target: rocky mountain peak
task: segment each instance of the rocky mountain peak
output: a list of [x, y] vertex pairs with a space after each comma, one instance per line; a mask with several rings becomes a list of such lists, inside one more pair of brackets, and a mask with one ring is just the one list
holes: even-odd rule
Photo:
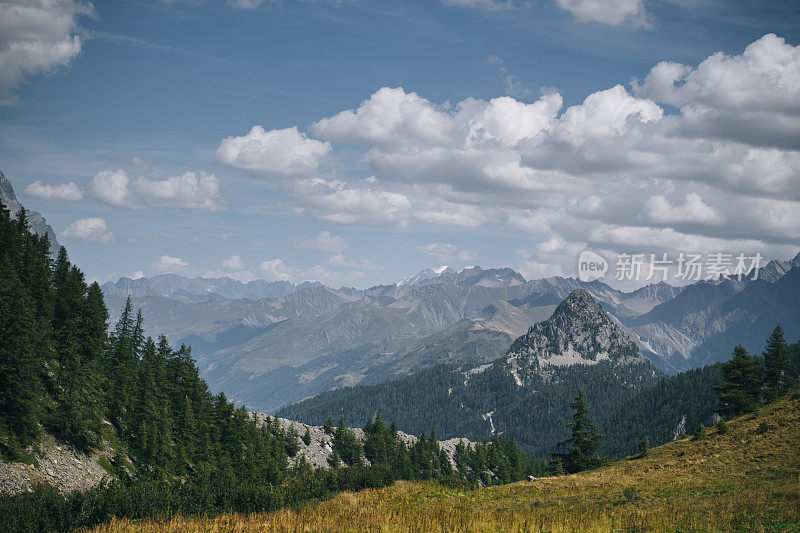
[[527, 333], [514, 341], [508, 353], [504, 363], [519, 385], [529, 383], [532, 373], [540, 372], [551, 366], [593, 365], [606, 361], [618, 364], [643, 361], [636, 346], [627, 335], [600, 306], [586, 290], [578, 289], [569, 294], [558, 306], [550, 318], [531, 327]]
[[[38, 235], [48, 235], [51, 245], [50, 250], [53, 257], [57, 256], [60, 247], [52, 227], [48, 225], [44, 217], [36, 211], [26, 210], [31, 231]], [[22, 208], [22, 206], [16, 196], [11, 183], [7, 180], [2, 171], [0, 171], [0, 200], [3, 204], [10, 212], [14, 219]]]

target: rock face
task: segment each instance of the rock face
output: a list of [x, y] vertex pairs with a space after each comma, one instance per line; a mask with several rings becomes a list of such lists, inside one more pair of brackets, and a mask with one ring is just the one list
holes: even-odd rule
[[[328, 459], [332, 452], [332, 435], [325, 433], [322, 426], [314, 426], [281, 418], [277, 418], [283, 429], [294, 429], [301, 438], [309, 430], [311, 438], [310, 444], [306, 445], [301, 439], [299, 443], [299, 450], [295, 456], [289, 459], [290, 465], [294, 465], [302, 458], [313, 467], [329, 468]], [[441, 448], [445, 451], [452, 463], [456, 445], [461, 441], [470, 447], [475, 444], [466, 439], [454, 438], [439, 442]], [[399, 431], [397, 436], [408, 446], [413, 445], [417, 440], [416, 436]], [[363, 444], [365, 437], [363, 429], [359, 428], [352, 428], [353, 433]], [[263, 422], [269, 415], [261, 413], [251, 413], [255, 419]], [[369, 464], [368, 460], [364, 461]]]
[[635, 363], [643, 360], [636, 345], [598, 304], [587, 291], [580, 289], [571, 293], [557, 308], [548, 320], [536, 324], [525, 334], [513, 342], [504, 364], [519, 386], [530, 384], [534, 373], [542, 373], [548, 367], [565, 367], [575, 365], [593, 365], [603, 361], [618, 363]]
[[[48, 235], [51, 245], [51, 255], [57, 256], [60, 247], [55, 234], [51, 226], [47, 224], [46, 220], [42, 215], [35, 211], [26, 210], [31, 230], [38, 235]], [[0, 200], [10, 211], [12, 218], [16, 217], [22, 207], [17, 198], [10, 182], [5, 177], [1, 170], [0, 172]]]
[[17, 493], [29, 491], [38, 483], [49, 483], [63, 492], [85, 491], [98, 484], [104, 479], [112, 479], [110, 475], [101, 464], [109, 464], [113, 454], [110, 450], [96, 451], [88, 455], [77, 451], [69, 446], [57, 443], [52, 437], [46, 436], [37, 446], [36, 451], [31, 450], [37, 464], [33, 465], [20, 462], [6, 463], [0, 459], [0, 493]]

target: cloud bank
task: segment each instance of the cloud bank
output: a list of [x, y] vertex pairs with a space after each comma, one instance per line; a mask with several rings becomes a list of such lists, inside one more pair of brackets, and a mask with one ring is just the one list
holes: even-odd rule
[[[304, 134], [295, 128], [268, 131], [258, 126], [245, 135], [223, 140], [217, 153], [221, 162], [257, 177], [269, 176], [282, 187], [293, 210], [300, 215], [336, 223], [398, 228], [503, 226], [531, 237], [536, 244], [519, 256], [531, 273], [553, 264], [569, 268], [582, 248], [591, 247], [611, 252], [633, 251], [720, 250], [794, 255], [800, 227], [800, 48], [771, 33], [753, 42], [741, 54], [716, 53], [695, 66], [664, 62], [655, 65], [641, 82], [617, 85], [591, 93], [580, 103], [564, 109], [562, 95], [551, 89], [529, 103], [506, 96], [489, 100], [469, 98], [455, 104], [438, 104], [400, 87], [379, 89], [356, 107], [315, 121]], [[286, 147], [286, 159], [300, 161], [296, 166], [282, 163], [273, 146]], [[357, 165], [348, 165], [353, 153], [360, 154]], [[335, 171], [322, 171], [323, 158]], [[273, 139], [290, 139], [275, 145]]]

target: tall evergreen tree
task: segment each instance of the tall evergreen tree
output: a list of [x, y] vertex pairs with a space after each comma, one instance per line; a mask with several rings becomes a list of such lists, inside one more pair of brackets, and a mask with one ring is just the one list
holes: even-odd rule
[[786, 373], [790, 366], [789, 355], [789, 348], [784, 336], [784, 332], [780, 324], [775, 328], [768, 341], [763, 355], [764, 373], [764, 383], [763, 396], [765, 401], [769, 402], [773, 401], [790, 389], [792, 381], [790, 376]]
[[[37, 376], [38, 357], [34, 344], [30, 342], [30, 332], [34, 330], [36, 323], [32, 312], [33, 306], [17, 276], [16, 270], [6, 256], [0, 260], [0, 340], [0, 420], [0, 427], [9, 433], [9, 445], [13, 448], [26, 445], [38, 435], [36, 420], [38, 395]], [[13, 453], [17, 450], [9, 450]]]
[[599, 466], [601, 462], [598, 452], [602, 439], [601, 432], [593, 423], [589, 416], [589, 406], [582, 389], [578, 395], [569, 405], [574, 411], [572, 419], [568, 426], [571, 430], [571, 437], [559, 443], [558, 446], [569, 446], [569, 450], [565, 453], [556, 455], [560, 457], [564, 468], [568, 474]]
[[715, 387], [721, 404], [720, 413], [727, 416], [737, 416], [755, 410], [760, 403], [761, 389], [760, 369], [756, 361], [741, 344], [733, 348], [733, 354], [732, 359], [722, 365], [723, 382]]

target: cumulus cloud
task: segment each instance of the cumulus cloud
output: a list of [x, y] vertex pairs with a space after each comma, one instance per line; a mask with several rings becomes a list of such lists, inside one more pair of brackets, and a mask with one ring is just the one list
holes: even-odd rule
[[258, 276], [251, 271], [246, 269], [244, 262], [239, 255], [235, 254], [224, 259], [221, 264], [221, 269], [212, 270], [202, 274], [202, 278], [216, 278], [225, 277], [245, 283], [258, 279]]
[[228, 137], [222, 141], [217, 151], [217, 157], [219, 161], [230, 166], [263, 176], [275, 178], [284, 178], [310, 176], [315, 175], [321, 162], [332, 149], [329, 143], [309, 138], [295, 127], [278, 130], [265, 131], [262, 126], [256, 125], [246, 135], [238, 137]]
[[60, 233], [60, 236], [69, 239], [76, 239], [103, 244], [110, 244], [115, 241], [115, 237], [109, 228], [107, 222], [102, 218], [92, 217], [77, 220]]
[[186, 172], [178, 176], [169, 177], [163, 180], [149, 180], [141, 177], [135, 184], [139, 199], [142, 204], [149, 207], [162, 207], [218, 211], [225, 208], [225, 204], [220, 194], [219, 187], [219, 180], [215, 175], [203, 172]]
[[140, 270], [138, 271], [136, 271], [129, 276], [131, 280], [132, 279], [135, 280], [140, 279], [145, 277], [143, 272]]
[[38, 198], [68, 201], [78, 201], [83, 199], [83, 194], [79, 187], [73, 182], [55, 185], [49, 185], [43, 184], [39, 179], [26, 186], [25, 193]]
[[6, 0], [0, 12], [0, 105], [8, 105], [18, 101], [14, 92], [29, 76], [42, 72], [46, 73], [67, 65], [81, 53], [82, 43], [79, 33], [79, 19], [83, 16], [91, 16], [95, 13], [92, 4], [78, 0]]
[[91, 194], [97, 199], [113, 206], [122, 207], [129, 206], [129, 186], [130, 180], [126, 172], [122, 168], [115, 171], [105, 170], [98, 173], [92, 178], [88, 188]]
[[342, 237], [333, 235], [327, 230], [317, 234], [314, 238], [298, 242], [296, 245], [299, 248], [322, 251], [332, 253], [340, 253], [347, 249], [348, 247], [346, 240]]
[[[308, 129], [315, 138], [331, 144], [326, 154], [336, 172], [280, 181], [289, 203], [299, 215], [337, 223], [407, 228], [431, 225], [462, 227], [501, 225], [530, 236], [533, 243], [519, 262], [530, 272], [548, 273], [546, 264], [570, 265], [585, 247], [611, 252], [630, 251], [631, 245], [651, 247], [653, 252], [678, 250], [682, 246], [711, 246], [742, 251], [768, 250], [785, 252], [800, 233], [800, 121], [800, 49], [771, 34], [752, 43], [739, 55], [714, 54], [695, 67], [665, 63], [654, 66], [643, 82], [602, 88], [586, 96], [582, 102], [564, 109], [562, 96], [554, 89], [545, 90], [540, 97], [527, 103], [508, 96], [487, 100], [469, 98], [454, 104], [438, 104], [402, 88], [381, 88], [357, 106], [315, 121]], [[361, 155], [350, 176], [348, 172], [354, 154]], [[737, 214], [733, 225], [728, 213]]]
[[705, 203], [697, 193], [688, 193], [684, 205], [673, 205], [664, 195], [656, 195], [650, 198], [645, 205], [645, 211], [650, 221], [661, 223], [673, 223], [694, 222], [704, 224], [719, 224], [724, 221], [722, 216], [716, 209]]
[[477, 254], [471, 250], [461, 249], [456, 245], [448, 243], [432, 243], [417, 247], [418, 250], [422, 252], [437, 258], [438, 259], [447, 261], [455, 259], [463, 261], [472, 261], [478, 258]]
[[225, 259], [221, 264], [222, 268], [229, 270], [241, 270], [245, 268], [244, 263], [239, 255], [235, 254]]
[[163, 255], [152, 265], [155, 270], [167, 273], [185, 273], [191, 269], [191, 264], [180, 258], [169, 255]]
[[653, 67], [643, 82], [634, 84], [634, 93], [680, 108], [683, 120], [680, 126], [684, 132], [698, 136], [723, 138], [759, 145], [776, 146], [797, 149], [800, 144], [800, 47], [793, 46], [774, 34], [767, 34], [746, 47], [741, 55], [729, 55], [719, 52], [707, 58], [696, 67], [670, 62], [662, 62]]
[[142, 177], [132, 181], [124, 169], [99, 171], [90, 181], [86, 187], [87, 195], [112, 206], [136, 209], [141, 208], [166, 208], [197, 209], [215, 211], [223, 210], [226, 206], [219, 189], [219, 180], [215, 175], [203, 172], [186, 172], [178, 176], [169, 177], [162, 180], [153, 180]]
[[636, 27], [640, 26], [649, 27], [649, 23], [647, 14], [642, 0], [556, 0], [557, 5], [574, 15], [579, 22], [593, 22], [615, 26], [625, 23], [629, 23]]

